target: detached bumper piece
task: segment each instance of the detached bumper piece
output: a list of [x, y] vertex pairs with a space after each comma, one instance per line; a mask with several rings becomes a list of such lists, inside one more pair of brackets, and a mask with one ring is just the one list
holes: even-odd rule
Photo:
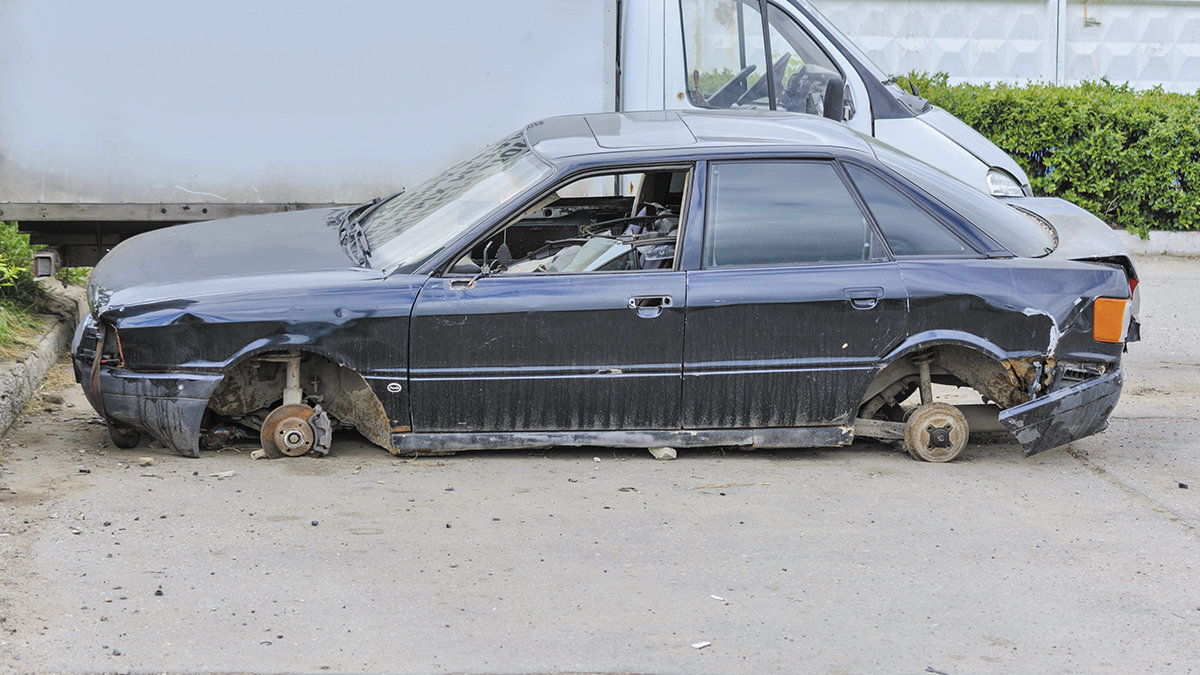
[[1017, 438], [1027, 457], [1103, 431], [1108, 426], [1108, 418], [1119, 400], [1123, 379], [1122, 369], [1118, 366], [1110, 372], [1090, 380], [1000, 412], [999, 421]]
[[199, 457], [199, 435], [205, 409], [210, 396], [222, 379], [222, 374], [178, 373], [154, 374], [113, 371], [102, 368], [99, 377], [99, 395], [102, 399], [104, 413], [108, 419], [146, 432], [183, 456]]

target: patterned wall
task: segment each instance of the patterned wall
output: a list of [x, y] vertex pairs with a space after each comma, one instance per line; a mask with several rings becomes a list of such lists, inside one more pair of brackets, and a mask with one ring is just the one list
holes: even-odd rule
[[954, 3], [938, 0], [818, 0], [819, 9], [854, 40], [885, 72], [900, 73], [916, 70], [948, 73], [954, 82], [1022, 81], [1035, 80], [1070, 83], [1103, 77], [1144, 89], [1158, 85], [1169, 91], [1193, 92], [1200, 88], [1200, 0], [1106, 2], [1067, 0], [960, 0]]

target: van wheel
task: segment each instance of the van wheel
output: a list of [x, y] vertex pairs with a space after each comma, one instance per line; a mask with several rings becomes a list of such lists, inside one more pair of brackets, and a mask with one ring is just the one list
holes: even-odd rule
[[969, 428], [964, 415], [955, 406], [939, 402], [932, 402], [918, 406], [912, 410], [905, 425], [905, 448], [914, 458], [930, 462], [948, 462], [957, 458], [965, 448], [969, 437]]

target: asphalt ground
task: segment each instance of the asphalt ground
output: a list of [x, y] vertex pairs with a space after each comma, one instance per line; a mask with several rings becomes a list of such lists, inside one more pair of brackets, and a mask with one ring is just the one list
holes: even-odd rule
[[0, 672], [515, 673], [1186, 673], [1200, 671], [1200, 462], [1198, 454], [1200, 260], [1141, 257], [1143, 341], [1129, 347], [1125, 391], [1107, 432], [1025, 460], [1011, 441], [975, 438], [960, 462], [922, 464], [880, 443], [813, 451], [681, 451], [676, 461], [656, 461], [645, 451], [476, 452], [405, 461], [353, 437], [338, 438], [329, 457], [252, 462], [248, 446], [187, 459], [153, 447], [116, 450], [61, 363], [33, 403], [4, 438], [0, 499]]

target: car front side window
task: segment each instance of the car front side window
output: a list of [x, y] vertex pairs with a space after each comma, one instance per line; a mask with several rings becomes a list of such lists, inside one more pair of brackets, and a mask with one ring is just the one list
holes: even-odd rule
[[710, 167], [705, 218], [704, 267], [713, 267], [777, 265], [881, 260], [886, 258], [875, 232], [830, 161], [753, 161], [715, 163]]
[[690, 171], [685, 168], [660, 169], [591, 175], [558, 186], [501, 229], [474, 243], [449, 270], [450, 274], [478, 275], [567, 274], [601, 272], [668, 271], [675, 269], [677, 244]]

